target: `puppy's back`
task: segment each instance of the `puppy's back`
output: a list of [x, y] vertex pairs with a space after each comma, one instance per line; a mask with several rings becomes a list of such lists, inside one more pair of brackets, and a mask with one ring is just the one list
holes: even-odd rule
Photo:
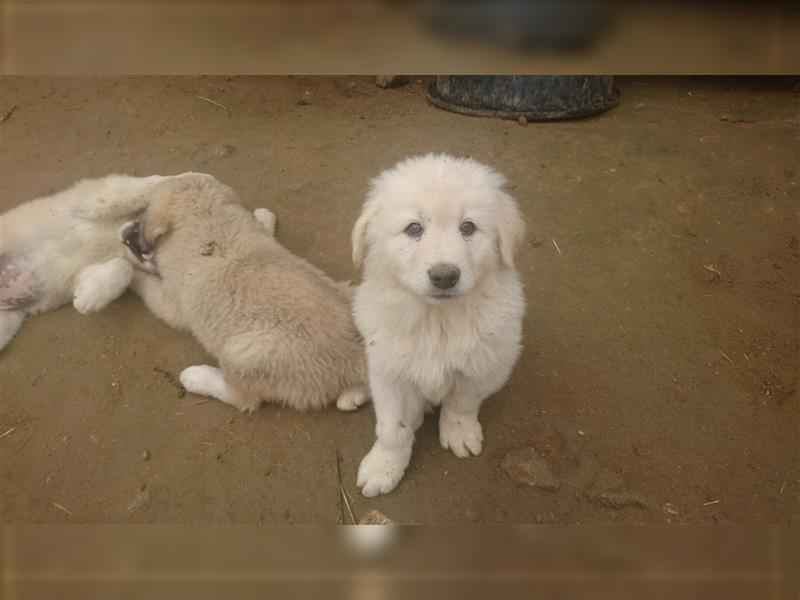
[[156, 249], [157, 260], [164, 283], [177, 298], [183, 315], [192, 331], [207, 350], [218, 358], [227, 378], [232, 378], [238, 387], [301, 408], [323, 406], [347, 387], [363, 383], [365, 376], [363, 348], [352, 318], [348, 297], [321, 271], [301, 258], [292, 254], [269, 235], [227, 187], [215, 182], [199, 181], [159, 189], [146, 215], [147, 225], [166, 229]]

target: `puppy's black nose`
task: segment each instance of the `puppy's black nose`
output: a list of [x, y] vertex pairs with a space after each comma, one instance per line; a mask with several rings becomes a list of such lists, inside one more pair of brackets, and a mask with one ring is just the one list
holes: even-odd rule
[[451, 264], [438, 264], [431, 268], [428, 272], [429, 277], [431, 281], [436, 288], [444, 290], [452, 288], [458, 283], [460, 276], [460, 272], [459, 268]]

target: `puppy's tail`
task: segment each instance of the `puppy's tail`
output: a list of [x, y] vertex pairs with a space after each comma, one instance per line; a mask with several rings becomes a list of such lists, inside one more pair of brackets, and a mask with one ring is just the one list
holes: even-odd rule
[[0, 351], [2, 351], [11, 340], [22, 325], [25, 317], [25, 312], [20, 310], [0, 310]]

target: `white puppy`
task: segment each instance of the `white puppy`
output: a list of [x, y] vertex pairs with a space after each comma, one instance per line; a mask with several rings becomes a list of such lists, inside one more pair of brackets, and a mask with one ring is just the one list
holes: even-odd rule
[[321, 408], [335, 400], [340, 410], [353, 410], [368, 399], [363, 345], [352, 318], [349, 293], [308, 262], [292, 254], [274, 238], [275, 217], [268, 209], [258, 209], [253, 215], [240, 202], [233, 190], [212, 178], [200, 175], [155, 185], [140, 223], [125, 230], [124, 240], [139, 251], [153, 249], [160, 277], [139, 272], [131, 284], [153, 313], [174, 327], [191, 332], [210, 354], [217, 358], [220, 366], [198, 365], [185, 368], [179, 378], [188, 391], [213, 397], [250, 412], [267, 399], [298, 409]]
[[135, 218], [145, 207], [147, 193], [159, 182], [169, 178], [161, 176], [140, 177], [110, 175], [102, 178], [83, 180], [64, 191], [21, 204], [0, 216], [0, 344], [0, 351], [4, 348], [20, 327], [26, 315], [42, 313], [72, 301], [78, 311], [85, 314], [102, 309], [124, 292], [130, 283], [133, 272], [132, 262], [147, 268], [147, 257], [139, 257], [141, 264], [119, 242], [119, 230], [124, 223]]
[[439, 432], [441, 445], [461, 458], [481, 453], [483, 436], [477, 413], [483, 401], [504, 385], [520, 353], [524, 297], [521, 282], [513, 264], [514, 250], [524, 235], [524, 224], [514, 200], [504, 191], [505, 177], [474, 160], [441, 155], [428, 155], [407, 159], [374, 179], [366, 202], [352, 233], [354, 263], [364, 263], [363, 281], [356, 291], [354, 310], [355, 321], [366, 343], [370, 386], [377, 418], [376, 442], [359, 466], [357, 483], [366, 497], [388, 493], [398, 485], [410, 460], [415, 431], [421, 425], [426, 407], [440, 404]]

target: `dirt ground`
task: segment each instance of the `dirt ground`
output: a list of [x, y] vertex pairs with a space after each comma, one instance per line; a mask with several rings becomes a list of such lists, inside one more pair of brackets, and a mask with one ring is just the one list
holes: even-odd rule
[[[353, 415], [327, 411], [302, 414], [266, 405], [250, 416], [217, 402], [183, 394], [174, 380], [183, 367], [209, 360], [197, 343], [156, 320], [130, 292], [95, 317], [79, 316], [70, 305], [28, 321], [0, 358], [0, 521], [7, 523], [334, 523], [342, 518], [335, 457], [357, 518], [375, 508], [401, 523], [798, 523], [800, 397], [798, 393], [800, 270], [798, 97], [790, 81], [715, 79], [618, 79], [623, 102], [605, 115], [580, 121], [538, 124], [474, 118], [444, 112], [426, 103], [422, 81], [392, 90], [375, 89], [366, 78], [108, 78], [104, 79], [6, 78], [0, 81], [2, 114], [17, 108], [2, 124], [2, 209], [66, 187], [80, 178], [119, 172], [139, 175], [204, 170], [235, 187], [250, 207], [268, 206], [278, 214], [278, 240], [338, 278], [358, 278], [350, 259], [349, 235], [371, 176], [409, 154], [437, 151], [472, 155], [507, 174], [530, 229], [518, 261], [528, 300], [523, 354], [506, 388], [485, 404], [481, 415], [486, 439], [482, 456], [462, 461], [439, 447], [436, 418], [427, 416], [403, 483], [389, 496], [365, 500], [355, 487], [355, 469], [373, 442], [374, 414], [369, 404]], [[500, 466], [508, 451], [534, 446], [561, 483], [556, 492], [518, 484]], [[225, 104], [229, 114], [197, 96]]]

